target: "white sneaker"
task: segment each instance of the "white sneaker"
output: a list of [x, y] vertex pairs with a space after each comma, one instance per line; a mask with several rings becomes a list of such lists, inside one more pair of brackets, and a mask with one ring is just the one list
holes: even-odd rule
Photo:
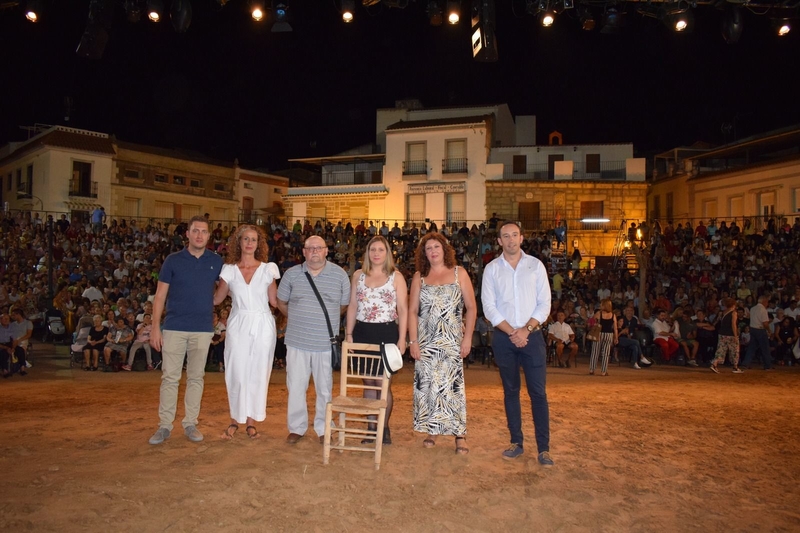
[[32, 368], [33, 366], [31, 362], [30, 361], [26, 361], [26, 367], [28, 368]]
[[633, 368], [636, 369], [641, 369], [641, 367], [638, 363], [634, 363]]
[[691, 366], [696, 367], [698, 366], [698, 363], [694, 360], [690, 360], [686, 363]]
[[640, 363], [644, 364], [645, 365], [651, 365], [652, 363], [651, 361], [646, 358], [647, 357], [642, 356], [640, 359]]

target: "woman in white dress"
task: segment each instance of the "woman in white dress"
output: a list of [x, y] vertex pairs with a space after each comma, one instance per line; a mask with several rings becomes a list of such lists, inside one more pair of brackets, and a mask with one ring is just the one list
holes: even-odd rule
[[232, 307], [227, 323], [226, 343], [224, 352], [225, 376], [230, 408], [231, 423], [221, 436], [224, 440], [232, 438], [241, 423], [246, 423], [246, 434], [253, 439], [260, 436], [254, 424], [266, 418], [267, 389], [272, 368], [276, 341], [275, 321], [269, 307], [277, 305], [277, 291], [275, 280], [280, 277], [278, 267], [273, 263], [266, 263], [268, 248], [265, 235], [261, 229], [251, 225], [241, 225], [229, 238], [227, 260], [220, 273], [220, 282], [214, 297], [214, 304], [218, 305], [231, 293]]

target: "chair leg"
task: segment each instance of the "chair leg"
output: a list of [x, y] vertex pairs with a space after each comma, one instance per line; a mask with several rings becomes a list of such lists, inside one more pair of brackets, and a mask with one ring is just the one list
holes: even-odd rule
[[[338, 446], [345, 446], [346, 424], [346, 413], [342, 412], [339, 414], [338, 437]], [[339, 450], [340, 453], [343, 453], [343, 450]]]
[[330, 403], [326, 406], [325, 427], [324, 439], [323, 456], [323, 464], [326, 465], [329, 463], [330, 451], [331, 431], [332, 413], [332, 407]]
[[375, 471], [379, 470], [380, 466], [382, 447], [383, 433], [385, 424], [386, 410], [385, 408], [381, 408], [378, 416], [377, 427], [377, 433], [375, 441]]

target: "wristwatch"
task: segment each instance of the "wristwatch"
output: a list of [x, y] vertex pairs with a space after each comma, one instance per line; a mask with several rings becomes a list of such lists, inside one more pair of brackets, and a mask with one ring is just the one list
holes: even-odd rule
[[530, 334], [531, 333], [540, 329], [540, 325], [535, 326], [535, 327], [530, 324], [529, 323], [526, 327], [526, 328]]

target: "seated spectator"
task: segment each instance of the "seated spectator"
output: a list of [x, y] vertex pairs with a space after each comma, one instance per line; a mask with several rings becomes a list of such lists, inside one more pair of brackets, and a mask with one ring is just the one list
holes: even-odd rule
[[27, 366], [27, 353], [29, 342], [32, 336], [33, 330], [33, 325], [30, 321], [26, 319], [21, 309], [16, 308], [11, 311], [10, 315], [12, 320], [11, 327], [14, 340], [13, 342], [17, 358], [20, 365], [20, 374], [25, 376], [25, 370]]
[[87, 343], [83, 350], [84, 356], [84, 371], [90, 370], [95, 371], [98, 369], [99, 355], [104, 350], [109, 329], [103, 323], [102, 316], [98, 315], [93, 316], [93, 326], [89, 333], [89, 338]]
[[696, 359], [699, 347], [699, 343], [696, 339], [697, 333], [697, 327], [690, 319], [686, 312], [682, 309], [678, 309], [675, 314], [675, 323], [677, 331], [679, 334], [678, 343], [683, 349], [686, 355], [688, 365], [696, 367], [699, 366]]
[[794, 358], [792, 350], [800, 335], [796, 324], [792, 318], [787, 315], [776, 329], [774, 336], [776, 347], [776, 359], [782, 365], [791, 366]]
[[667, 320], [667, 311], [663, 309], [657, 309], [656, 318], [653, 322], [652, 327], [654, 334], [654, 343], [660, 347], [665, 361], [670, 361], [675, 353], [680, 347], [677, 340], [680, 336], [670, 325]]
[[638, 319], [634, 314], [634, 308], [627, 305], [623, 311], [623, 316], [618, 319], [618, 345], [621, 350], [627, 350], [631, 352], [631, 358], [633, 369], [641, 369], [640, 363], [643, 365], [650, 365], [651, 361], [644, 356], [639, 341], [632, 336], [639, 326]]
[[139, 349], [143, 349], [146, 356], [147, 370], [153, 370], [151, 348], [149, 343], [152, 326], [151, 316], [148, 312], [143, 315], [143, 321], [136, 327], [136, 337], [129, 350], [127, 364], [123, 365], [122, 369], [126, 371], [131, 371], [135, 356]]
[[[5, 312], [0, 315], [0, 374], [4, 378], [8, 378], [13, 375], [12, 370], [13, 360], [15, 356], [19, 360], [21, 348], [15, 345], [14, 338], [15, 331], [11, 326], [10, 316]], [[19, 373], [24, 376], [27, 372], [22, 365], [26, 359], [22, 356]]]
[[[551, 324], [548, 329], [548, 340], [556, 349], [556, 355], [557, 363], [559, 368], [565, 367], [570, 369], [570, 359], [572, 359], [572, 366], [575, 366], [576, 357], [578, 350], [578, 345], [575, 341], [575, 334], [569, 324], [565, 323], [566, 316], [564, 311], [558, 310], [556, 317], [556, 321]], [[562, 362], [562, 355], [565, 349], [569, 352], [567, 354], [566, 363]]]
[[116, 318], [114, 325], [110, 328], [106, 338], [106, 344], [103, 350], [105, 366], [104, 371], [108, 372], [112, 371], [111, 362], [112, 355], [116, 352], [120, 354], [124, 358], [128, 352], [128, 345], [133, 339], [133, 331], [126, 325], [124, 317], [121, 316]]

